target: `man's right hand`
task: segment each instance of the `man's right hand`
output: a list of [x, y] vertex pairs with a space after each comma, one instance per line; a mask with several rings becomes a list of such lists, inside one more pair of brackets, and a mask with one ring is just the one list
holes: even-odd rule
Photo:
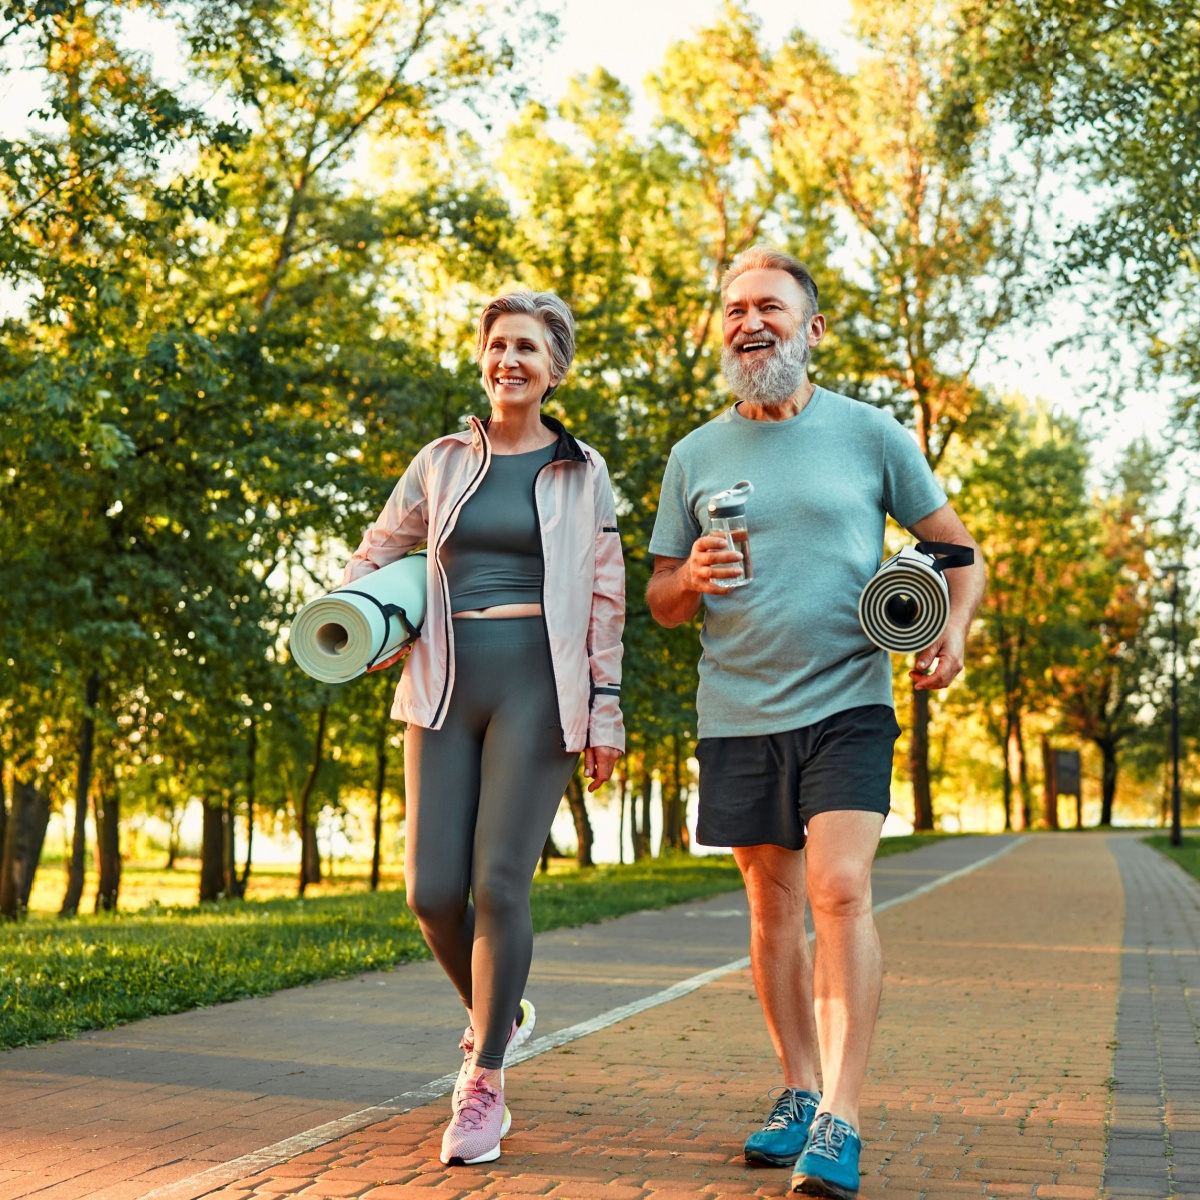
[[716, 581], [728, 578], [735, 578], [741, 573], [740, 554], [730, 549], [724, 537], [710, 534], [702, 536], [695, 541], [687, 558], [677, 559], [656, 555], [654, 571], [647, 588], [647, 598], [651, 614], [657, 622], [668, 629], [695, 618], [700, 608], [703, 594], [730, 594], [730, 589]]
[[718, 534], [710, 534], [699, 537], [694, 543], [684, 569], [685, 578], [681, 582], [686, 589], [693, 592], [707, 594], [729, 594], [729, 587], [715, 581], [722, 579], [733, 579], [742, 575], [741, 554], [731, 549], [726, 538]]

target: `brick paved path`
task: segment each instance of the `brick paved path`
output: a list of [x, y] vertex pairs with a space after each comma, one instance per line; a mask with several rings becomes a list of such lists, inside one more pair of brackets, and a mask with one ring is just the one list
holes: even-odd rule
[[[863, 1197], [1025, 1196], [1074, 1200], [1100, 1196], [1124, 913], [1118, 869], [1102, 838], [1063, 835], [1032, 838], [993, 864], [879, 916], [889, 970], [864, 1114]], [[510, 1071], [507, 1088], [515, 1126], [496, 1165], [448, 1170], [435, 1161], [447, 1105], [444, 1100], [398, 1116], [214, 1193], [227, 1200], [256, 1196], [368, 1196], [373, 1200], [525, 1194], [627, 1200], [784, 1194], [786, 1172], [747, 1168], [739, 1155], [743, 1137], [757, 1122], [777, 1073], [747, 972], [743, 972]]]
[[[132, 1200], [165, 1187], [156, 1200], [192, 1200], [219, 1185], [443, 1093], [428, 1083], [458, 1069], [462, 1009], [437, 964], [427, 962], [180, 1014], [84, 1034], [80, 1038], [0, 1054], [0, 1200]], [[635, 913], [599, 924], [538, 934], [530, 990], [539, 1008], [537, 1040], [660, 993], [687, 978], [745, 957], [749, 926], [744, 893], [738, 892], [661, 911]], [[877, 900], [889, 903], [989, 857], [1013, 839], [968, 837], [938, 843], [875, 863], [873, 878]]]
[[[1072, 1200], [1197, 1195], [1200, 1113], [1193, 997], [1200, 961], [1200, 889], [1172, 864], [1129, 838], [1065, 834], [1030, 837], [1001, 858], [879, 915], [888, 973], [864, 1110], [863, 1199], [1018, 1196]], [[449, 1102], [444, 1098], [368, 1126], [205, 1194], [232, 1200], [274, 1196], [431, 1198], [539, 1194], [560, 1198], [644, 1200], [785, 1194], [787, 1172], [747, 1169], [739, 1154], [744, 1136], [759, 1123], [776, 1070], [747, 971], [739, 971], [510, 1070], [507, 1091], [515, 1122], [502, 1159], [489, 1167], [446, 1169], [435, 1161]], [[143, 1196], [147, 1189], [115, 1184], [92, 1193], [104, 1199]], [[1103, 1190], [1111, 1078], [1113, 1149]], [[50, 1200], [80, 1194], [54, 1186], [30, 1193]]]
[[1120, 866], [1126, 903], [1125, 931], [1118, 1024], [1110, 1150], [1105, 1179], [1108, 1195], [1130, 1200], [1155, 1200], [1172, 1196], [1200, 1200], [1200, 893], [1192, 880], [1180, 870], [1165, 865], [1157, 852], [1133, 840], [1113, 838], [1109, 844]]

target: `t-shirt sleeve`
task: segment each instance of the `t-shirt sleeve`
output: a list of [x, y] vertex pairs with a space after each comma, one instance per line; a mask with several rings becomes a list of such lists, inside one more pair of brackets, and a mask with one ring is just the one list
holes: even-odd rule
[[899, 423], [889, 415], [884, 423], [884, 508], [901, 525], [908, 528], [943, 506], [947, 501], [947, 496], [937, 481], [915, 441]]
[[701, 536], [702, 530], [688, 504], [686, 481], [683, 469], [674, 451], [671, 451], [665, 471], [650, 546], [651, 554], [672, 558], [687, 558], [696, 539]]

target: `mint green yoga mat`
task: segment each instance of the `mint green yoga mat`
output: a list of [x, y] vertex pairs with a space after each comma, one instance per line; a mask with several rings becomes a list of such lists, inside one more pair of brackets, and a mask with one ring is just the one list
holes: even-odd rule
[[304, 672], [323, 683], [340, 683], [355, 678], [415, 640], [424, 617], [426, 602], [426, 557], [424, 551], [406, 557], [306, 604], [293, 622], [288, 641], [289, 652]]

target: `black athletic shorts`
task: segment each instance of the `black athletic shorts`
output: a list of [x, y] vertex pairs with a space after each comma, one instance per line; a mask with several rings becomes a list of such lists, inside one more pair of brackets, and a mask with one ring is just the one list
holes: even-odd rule
[[811, 725], [777, 734], [699, 739], [696, 754], [699, 764], [699, 804], [696, 837], [699, 844], [730, 847], [772, 844], [796, 850], [804, 847], [806, 824], [815, 813], [842, 810], [871, 811], [886, 816], [890, 808], [890, 787], [894, 743], [900, 732], [892, 707], [885, 705], [867, 705], [839, 712]]

